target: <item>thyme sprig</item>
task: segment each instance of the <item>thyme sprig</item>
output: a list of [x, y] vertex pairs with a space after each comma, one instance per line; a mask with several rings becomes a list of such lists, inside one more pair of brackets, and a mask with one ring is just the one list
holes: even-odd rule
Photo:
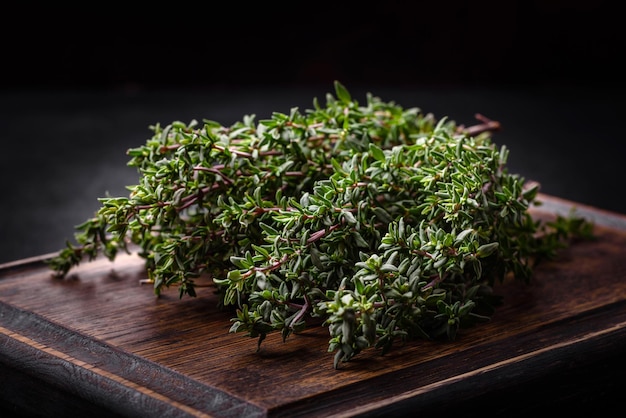
[[210, 274], [220, 297], [220, 306], [235, 308], [230, 332], [241, 332], [258, 339], [258, 348], [269, 333], [280, 332], [284, 341], [313, 322], [328, 326], [335, 367], [373, 346], [386, 353], [396, 341], [417, 337], [454, 339], [461, 328], [489, 319], [500, 300], [492, 288], [508, 276], [528, 282], [538, 260], [551, 257], [574, 236], [591, 236], [591, 224], [573, 215], [546, 222], [533, 219], [528, 210], [536, 202], [539, 186], [507, 171], [508, 148], [495, 146], [490, 137], [500, 124], [477, 114], [479, 124], [466, 128], [446, 118], [439, 119], [416, 108], [405, 108], [368, 94], [365, 105], [360, 105], [339, 82], [335, 82], [335, 95], [327, 94], [325, 106], [317, 102], [303, 113], [294, 107], [289, 114], [277, 113], [257, 123], [253, 114], [228, 127], [209, 120], [150, 126], [154, 134], [144, 145], [129, 150], [129, 165], [137, 168], [140, 178], [127, 197], [104, 197], [95, 216], [77, 227], [76, 238], [47, 263], [61, 278], [82, 261], [103, 255], [113, 260], [120, 251], [130, 251], [130, 244], [138, 246], [157, 296], [165, 288], [177, 285], [180, 295], [196, 296], [196, 278]]

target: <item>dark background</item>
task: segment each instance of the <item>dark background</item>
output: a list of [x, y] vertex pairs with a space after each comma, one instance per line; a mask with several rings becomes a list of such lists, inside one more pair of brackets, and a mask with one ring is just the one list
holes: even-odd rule
[[422, 86], [445, 85], [596, 85], [611, 86], [622, 81], [625, 65], [621, 57], [624, 51], [623, 18], [615, 1], [462, 1], [432, 2], [390, 0], [376, 3], [328, 1], [311, 2], [223, 2], [201, 7], [180, 3], [132, 9], [94, 4], [89, 10], [31, 5], [29, 9], [6, 16], [3, 28], [3, 87], [138, 89], [170, 87], [213, 88], [217, 86], [232, 88], [254, 85], [327, 85], [337, 78], [353, 86], [400, 85]]

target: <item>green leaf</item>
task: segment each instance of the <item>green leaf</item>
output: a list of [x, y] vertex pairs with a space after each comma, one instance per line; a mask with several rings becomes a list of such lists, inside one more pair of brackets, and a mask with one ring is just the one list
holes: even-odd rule
[[486, 257], [492, 254], [499, 247], [499, 243], [497, 242], [493, 242], [491, 243], [485, 244], [480, 246], [477, 250], [477, 255], [480, 257]]
[[370, 143], [369, 146], [369, 151], [372, 156], [377, 160], [382, 162], [386, 162], [386, 157], [383, 151], [379, 147], [372, 143]]
[[335, 90], [336, 94], [339, 100], [344, 104], [350, 104], [352, 100], [351, 96], [347, 89], [338, 81], [334, 81]]

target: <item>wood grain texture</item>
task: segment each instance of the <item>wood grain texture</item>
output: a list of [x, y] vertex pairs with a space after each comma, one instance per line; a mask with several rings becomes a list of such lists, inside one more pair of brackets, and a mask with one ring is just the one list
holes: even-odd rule
[[5, 399], [32, 380], [64, 402], [47, 401], [50, 409], [74, 401], [77, 409], [91, 404], [94, 410], [122, 416], [223, 416], [227, 417], [336, 416], [373, 416], [383, 413], [419, 412], [448, 408], [530, 382], [568, 372], [570, 363], [584, 363], [591, 352], [609, 356], [626, 349], [626, 217], [542, 195], [545, 204], [536, 216], [551, 216], [574, 206], [596, 223], [596, 240], [577, 243], [561, 253], [558, 259], [537, 267], [531, 285], [509, 282], [495, 287], [505, 300], [490, 322], [463, 331], [454, 342], [416, 341], [397, 346], [384, 357], [371, 348], [336, 370], [332, 366], [332, 353], [327, 353], [328, 330], [317, 325], [283, 342], [279, 335], [269, 335], [257, 353], [257, 340], [229, 332], [231, 313], [217, 310], [217, 298], [210, 286], [198, 289], [198, 298], [179, 298], [177, 289], [168, 289], [158, 299], [150, 286], [138, 284], [145, 276], [143, 261], [135, 255], [119, 256], [114, 263], [101, 259], [81, 265], [62, 281], [51, 276], [41, 257], [0, 266], [0, 372], [4, 367], [2, 389]]

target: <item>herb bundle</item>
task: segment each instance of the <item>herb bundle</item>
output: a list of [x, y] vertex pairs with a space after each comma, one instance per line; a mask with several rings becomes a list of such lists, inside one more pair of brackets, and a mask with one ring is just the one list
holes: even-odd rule
[[498, 124], [483, 118], [477, 126], [465, 128], [446, 118], [439, 119], [416, 108], [406, 109], [368, 94], [366, 105], [360, 105], [340, 83], [335, 82], [335, 95], [327, 94], [324, 106], [315, 99], [313, 108], [301, 113], [296, 107], [289, 114], [273, 113], [269, 119], [256, 122], [253, 114], [228, 127], [209, 120], [151, 126], [154, 135], [142, 146], [128, 150], [129, 165], [139, 169], [139, 183], [129, 187], [129, 197], [104, 197], [95, 215], [76, 228], [75, 240], [46, 262], [61, 278], [82, 261], [103, 255], [113, 260], [119, 252], [137, 246], [157, 295], [165, 288], [177, 286], [181, 295], [195, 296], [196, 279], [209, 274], [220, 297], [220, 307], [233, 307], [232, 332], [241, 332], [258, 339], [258, 348], [269, 333], [281, 332], [283, 340], [314, 322], [329, 327], [329, 352], [335, 352], [334, 368], [371, 346], [387, 352], [396, 341], [419, 337], [454, 339], [459, 329], [489, 319], [500, 300], [492, 288], [508, 276], [528, 282], [537, 261], [552, 256], [574, 235], [590, 234], [590, 224], [573, 216], [548, 222], [534, 221], [527, 209], [537, 202], [538, 184], [530, 185], [506, 168], [508, 150], [490, 141]]

